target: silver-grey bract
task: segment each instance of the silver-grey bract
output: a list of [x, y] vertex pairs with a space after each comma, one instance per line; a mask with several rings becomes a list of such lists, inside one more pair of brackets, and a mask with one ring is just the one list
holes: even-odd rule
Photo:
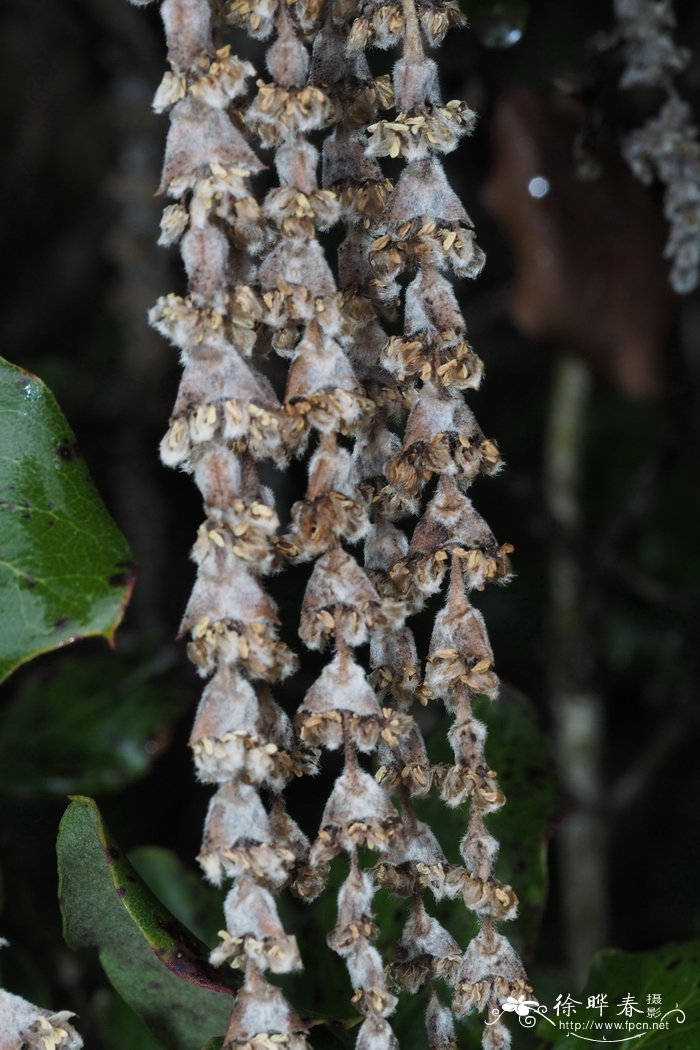
[[[449, 273], [474, 279], [484, 263], [470, 219], [445, 178], [440, 158], [473, 129], [475, 116], [463, 101], [441, 101], [436, 63], [423, 52], [463, 19], [455, 1], [289, 0], [162, 0], [170, 68], [156, 94], [155, 108], [171, 113], [161, 190], [168, 198], [160, 243], [179, 243], [189, 284], [185, 296], [165, 295], [152, 310], [151, 323], [179, 349], [185, 371], [161, 451], [164, 462], [192, 473], [207, 514], [193, 549], [198, 574], [182, 625], [193, 662], [208, 679], [190, 738], [198, 776], [214, 786], [199, 859], [208, 880], [233, 882], [225, 904], [226, 929], [211, 961], [240, 968], [245, 976], [223, 1045], [229, 1048], [307, 1047], [306, 1026], [265, 972], [286, 973], [301, 967], [298, 945], [280, 923], [274, 896], [285, 886], [309, 901], [323, 891], [332, 859], [344, 853], [349, 866], [328, 943], [345, 961], [362, 1021], [356, 1037], [359, 1050], [397, 1048], [390, 1021], [400, 989], [427, 991], [426, 1024], [431, 1049], [455, 1047], [454, 1016], [496, 1009], [505, 998], [530, 995], [521, 961], [494, 924], [516, 914], [516, 894], [493, 876], [498, 845], [484, 820], [505, 801], [485, 754], [486, 727], [472, 715], [472, 699], [481, 693], [495, 699], [499, 688], [484, 620], [470, 602], [471, 591], [510, 577], [509, 544], [499, 545], [466, 494], [472, 483], [502, 466], [497, 445], [483, 434], [463, 394], [480, 386], [483, 365], [471, 347]], [[309, 649], [331, 649], [331, 658], [291, 721], [272, 696], [274, 684], [295, 672], [298, 658], [278, 636], [278, 613], [262, 578], [299, 562], [314, 562], [300, 609], [299, 636]], [[283, 791], [290, 778], [314, 773], [322, 749], [342, 750], [344, 761], [311, 844], [286, 812]], [[415, 814], [412, 799], [432, 790], [452, 807], [469, 804], [460, 864], [450, 864], [433, 833]], [[273, 493], [260, 481], [259, 464], [269, 459], [283, 469], [296, 456], [308, 456], [308, 486], [281, 527]], [[388, 969], [378, 953], [372, 903], [378, 882], [406, 901], [406, 923]], [[453, 764], [431, 764], [413, 710], [415, 704], [441, 701], [452, 718]], [[266, 74], [248, 93], [253, 67], [217, 43], [218, 17], [270, 42]], [[459, 898], [478, 915], [479, 931], [464, 950], [425, 908], [424, 895]], [[407, 620], [446, 584], [445, 606], [436, 619], [424, 674]], [[393, 76], [373, 77], [363, 50], [369, 46], [397, 48]], [[271, 152], [279, 183], [259, 201], [250, 184], [263, 167], [256, 150]], [[281, 358], [287, 384], [280, 398], [259, 366], [270, 349]], [[334, 268], [316, 235], [338, 222], [342, 233]], [[499, 1022], [483, 1029], [486, 1050], [509, 1046], [508, 1030]], [[406, 161], [395, 186], [379, 166], [383, 156]], [[381, 318], [402, 309], [403, 334], [387, 336]], [[436, 977], [455, 992], [449, 1006], [437, 995]], [[377, 756], [374, 777], [357, 754]], [[399, 522], [419, 516], [410, 539]], [[377, 855], [374, 865], [362, 868], [366, 847]]]

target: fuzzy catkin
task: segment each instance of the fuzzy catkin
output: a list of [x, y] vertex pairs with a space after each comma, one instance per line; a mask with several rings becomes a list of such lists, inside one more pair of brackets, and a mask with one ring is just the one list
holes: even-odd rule
[[199, 860], [207, 878], [216, 883], [232, 880], [224, 908], [226, 924], [211, 961], [243, 970], [244, 979], [225, 1038], [226, 1047], [287, 1045], [298, 1050], [306, 1047], [305, 1026], [282, 995], [263, 974], [292, 972], [301, 966], [296, 940], [284, 932], [273, 899], [309, 846], [306, 839], [286, 813], [281, 793], [289, 778], [313, 767], [313, 753], [298, 746], [288, 717], [276, 703], [269, 687], [296, 670], [296, 656], [277, 638], [277, 612], [260, 581], [281, 559], [277, 544], [278, 521], [272, 494], [259, 480], [257, 462], [269, 458], [283, 464], [289, 453], [283, 406], [253, 360], [258, 327], [268, 307], [260, 292], [260, 273], [254, 258], [272, 242], [269, 217], [250, 190], [250, 177], [263, 169], [231, 107], [244, 93], [254, 67], [233, 57], [229, 46], [214, 47], [209, 0], [164, 0], [161, 7], [171, 67], [156, 94], [155, 109], [171, 111], [161, 191], [176, 201], [165, 209], [161, 243], [179, 242], [189, 283], [186, 297], [165, 296], [153, 309], [150, 320], [180, 349], [184, 370], [170, 426], [160, 448], [164, 462], [191, 472], [203, 498], [206, 516], [192, 551], [198, 574], [180, 629], [190, 634], [188, 653], [202, 675], [211, 676], [200, 703], [190, 741], [199, 779], [217, 786], [207, 814]]
[[[69, 1011], [54, 1011], [38, 1007], [21, 997], [0, 988], [0, 1046], [9, 1050], [16, 1048], [23, 1050], [81, 1050], [84, 1044], [82, 1039], [70, 1022], [75, 1015]], [[0, 938], [0, 948], [6, 947], [8, 943], [4, 938]]]
[[[447, 600], [434, 625], [423, 682], [408, 675], [418, 700], [441, 699], [455, 719], [449, 737], [454, 753], [454, 766], [431, 766], [418, 733], [402, 751], [401, 744], [380, 770], [382, 782], [402, 799], [407, 843], [379, 865], [380, 879], [393, 891], [412, 899], [412, 914], [405, 926], [393, 970], [396, 982], [411, 992], [425, 986], [430, 995], [426, 1023], [431, 1047], [451, 1046], [454, 1035], [433, 985], [438, 976], [455, 990], [451, 1011], [459, 1017], [475, 1009], [498, 1010], [504, 996], [529, 993], [521, 961], [493, 923], [513, 917], [518, 904], [514, 892], [493, 876], [498, 845], [486, 828], [484, 817], [505, 803], [495, 775], [485, 760], [485, 726], [473, 717], [472, 700], [476, 695], [497, 696], [498, 685], [484, 620], [468, 598], [490, 581], [505, 581], [509, 575], [509, 545], [499, 545], [465, 493], [481, 474], [496, 474], [502, 465], [496, 444], [484, 436], [464, 399], [463, 391], [478, 388], [483, 368], [467, 341], [465, 324], [446, 271], [473, 279], [485, 260], [475, 240], [471, 221], [446, 181], [440, 159], [474, 128], [474, 115], [463, 102], [441, 102], [435, 63], [424, 54], [426, 7], [404, 0], [395, 36], [404, 44], [392, 74], [397, 114], [369, 125], [368, 151], [378, 157], [402, 158], [406, 164], [374, 225], [369, 257], [374, 272], [389, 285], [404, 273], [409, 279], [403, 301], [404, 336], [388, 340], [379, 361], [409, 388], [410, 410], [400, 448], [385, 458], [381, 504], [387, 516], [372, 554], [387, 591], [403, 602], [408, 613], [419, 610], [428, 596], [438, 591], [449, 572]], [[469, 802], [469, 820], [460, 848], [464, 865], [448, 865], [439, 842], [413, 815], [411, 795], [424, 793], [429, 785], [452, 807]], [[426, 912], [422, 897], [427, 887], [435, 898], [460, 896], [479, 918], [480, 931], [462, 955], [449, 934]], [[410, 541], [403, 540], [394, 523], [406, 514], [421, 514]], [[425, 489], [433, 477], [438, 483], [426, 504]], [[485, 1045], [494, 1042], [494, 1028], [485, 1030]], [[502, 1045], [508, 1045], [508, 1032], [498, 1024]], [[411, 653], [410, 638], [403, 635], [403, 654]]]
[[[493, 875], [498, 846], [484, 821], [505, 799], [485, 756], [486, 728], [472, 713], [475, 696], [497, 697], [498, 684], [484, 619], [470, 601], [472, 591], [509, 579], [509, 544], [498, 544], [466, 493], [475, 480], [501, 469], [499, 449], [481, 430], [463, 394], [478, 388], [483, 373], [446, 271], [474, 279], [485, 262], [470, 219], [446, 180], [440, 161], [474, 126], [475, 116], [463, 101], [441, 102], [436, 63], [423, 52], [463, 19], [452, 0], [393, 3], [303, 0], [162, 0], [170, 65], [153, 104], [171, 117], [160, 191], [167, 195], [160, 244], [179, 244], [189, 285], [185, 296], [165, 295], [152, 309], [150, 322], [180, 350], [184, 370], [169, 427], [160, 447], [164, 463], [192, 473], [206, 510], [192, 553], [198, 572], [182, 623], [192, 661], [207, 679], [190, 740], [199, 779], [214, 786], [199, 859], [207, 879], [231, 882], [220, 941], [210, 958], [245, 974], [223, 1046], [307, 1047], [305, 1024], [264, 973], [287, 974], [303, 964], [297, 943], [281, 925], [274, 898], [285, 886], [311, 902], [322, 892], [333, 860], [344, 855], [347, 872], [328, 942], [347, 967], [354, 1007], [364, 1018], [357, 1031], [357, 1050], [393, 1050], [399, 1045], [390, 1025], [399, 990], [426, 994], [426, 1033], [432, 1050], [456, 1046], [454, 1019], [473, 1010], [498, 1010], [504, 998], [530, 993], [519, 958], [494, 923], [514, 917], [517, 897]], [[310, 563], [297, 632], [305, 647], [328, 652], [325, 665], [291, 719], [274, 700], [274, 685], [297, 670], [297, 656], [280, 640], [277, 610], [263, 580], [289, 563]], [[341, 751], [344, 760], [311, 844], [286, 812], [283, 791], [291, 777], [315, 772], [322, 751]], [[450, 807], [469, 805], [460, 864], [450, 864], [430, 828], [417, 819], [412, 799], [435, 790]], [[259, 464], [267, 459], [282, 468], [295, 456], [307, 457], [308, 483], [281, 524], [272, 492], [260, 481]], [[441, 701], [452, 717], [453, 764], [432, 764], [413, 707]], [[405, 926], [390, 958], [381, 959], [372, 902], [378, 883], [405, 900]], [[479, 933], [465, 948], [430, 914], [425, 891], [435, 899], [460, 898], [478, 917]], [[217, 19], [268, 42], [265, 78], [216, 42]], [[448, 580], [444, 607], [436, 619], [424, 669], [408, 621]], [[392, 76], [374, 77], [364, 53], [367, 46], [399, 49]], [[318, 235], [336, 223], [342, 228], [335, 278]], [[262, 372], [261, 357], [272, 349], [285, 373], [281, 396]], [[263, 168], [262, 154], [278, 180], [261, 201], [250, 185]], [[485, 1031], [484, 1046], [509, 1045], [501, 1022]], [[385, 156], [406, 162], [394, 185], [381, 169]], [[402, 316], [402, 335], [388, 335], [383, 322], [392, 310]], [[401, 519], [418, 516], [409, 536]]]
[[686, 68], [690, 60], [690, 52], [676, 43], [673, 37], [676, 21], [671, 0], [615, 0], [615, 9], [625, 62], [619, 85], [627, 89], [639, 86], [660, 88], [666, 95], [658, 113], [622, 139], [622, 154], [632, 171], [643, 184], [651, 185], [657, 178], [664, 188], [663, 210], [670, 229], [663, 256], [670, 260], [669, 282], [678, 294], [688, 294], [700, 285], [700, 142], [690, 106], [679, 97], [673, 82]]

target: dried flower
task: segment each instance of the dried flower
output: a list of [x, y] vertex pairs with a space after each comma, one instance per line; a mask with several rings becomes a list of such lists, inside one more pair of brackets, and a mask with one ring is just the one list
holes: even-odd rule
[[[368, 251], [380, 300], [395, 295], [397, 277], [413, 275], [404, 293], [404, 335], [387, 340], [380, 350], [378, 364], [415, 392], [399, 450], [393, 434], [376, 426], [363, 441], [358, 467], [365, 477], [374, 519], [367, 537], [365, 561], [378, 592], [403, 604], [406, 614], [420, 608], [426, 596], [439, 590], [449, 569], [450, 581], [445, 609], [436, 618], [423, 683], [417, 669], [414, 643], [406, 625], [372, 630], [371, 653], [375, 683], [407, 711], [411, 695], [422, 702], [440, 697], [456, 718], [450, 735], [455, 757], [455, 766], [431, 766], [416, 724], [395, 749], [382, 750], [378, 780], [401, 801], [405, 832], [390, 845], [375, 867], [377, 878], [392, 891], [411, 900], [412, 908], [391, 973], [411, 992], [440, 976], [456, 986], [454, 1012], [461, 1016], [471, 1004], [486, 1009], [515, 974], [524, 981], [521, 964], [505, 939], [493, 933], [492, 921], [512, 918], [518, 905], [514, 892], [493, 876], [498, 847], [482, 819], [506, 801], [485, 758], [485, 727], [473, 717], [472, 698], [480, 693], [496, 698], [498, 685], [485, 623], [466, 595], [492, 581], [508, 579], [510, 544], [499, 545], [465, 493], [481, 474], [494, 475], [502, 465], [496, 444], [485, 437], [460, 392], [479, 387], [483, 366], [466, 341], [466, 328], [453, 290], [443, 271], [450, 268], [459, 276], [475, 277], [484, 263], [469, 218], [447, 183], [437, 154], [450, 151], [473, 126], [474, 115], [462, 102], [441, 103], [435, 63], [425, 58], [421, 33], [427, 9], [408, 0], [400, 6], [366, 4], [351, 30], [352, 47], [374, 41], [383, 46], [402, 39], [404, 51], [392, 74], [398, 115], [369, 124], [369, 155], [406, 158], [407, 163], [381, 213], [371, 219], [372, 239]], [[461, 847], [465, 866], [448, 864], [439, 843], [413, 812], [411, 796], [437, 787], [448, 806], [469, 803], [469, 821]], [[437, 898], [460, 896], [480, 920], [481, 932], [463, 955], [452, 938], [427, 912], [421, 897], [426, 888]], [[452, 1047], [457, 1043], [449, 1013], [431, 991], [426, 1021], [431, 1046]], [[489, 987], [469, 966], [484, 942], [492, 951]], [[409, 542], [393, 521], [423, 510]], [[437, 476], [436, 491], [423, 507], [423, 490]], [[484, 1046], [496, 1038], [488, 1028]]]
[[75, 1015], [69, 1011], [55, 1012], [37, 1007], [19, 996], [0, 988], [0, 1045], [10, 1050], [17, 1048], [24, 1050], [80, 1050], [83, 1046], [83, 1040], [69, 1021]]
[[515, 996], [532, 990], [527, 983], [522, 964], [514, 950], [506, 939], [494, 931], [490, 923], [486, 922], [482, 929], [470, 943], [464, 955], [457, 977], [454, 1011], [459, 1016], [474, 1008], [481, 1009], [492, 1004], [498, 1004], [509, 995]]
[[696, 288], [700, 279], [700, 144], [690, 107], [678, 98], [672, 96], [661, 109], [657, 117], [651, 119], [641, 128], [631, 132], [624, 138], [622, 145], [623, 154], [633, 172], [647, 186], [657, 177], [665, 187], [663, 209], [670, 228], [664, 256], [672, 261], [670, 280], [672, 287], [680, 294], [688, 294]]
[[249, 964], [246, 974], [246, 983], [237, 996], [223, 1045], [224, 1050], [278, 1050], [283, 1047], [287, 1050], [307, 1050], [308, 1044], [305, 1038], [305, 1025], [291, 1008], [280, 990], [266, 981], [253, 964]]
[[285, 973], [301, 969], [301, 963], [295, 938], [285, 934], [279, 919], [272, 894], [253, 880], [244, 876], [238, 879], [226, 898], [224, 909], [228, 927], [220, 932], [221, 944], [211, 952], [210, 961], [216, 965], [226, 962], [232, 967], [244, 969], [250, 961], [260, 971], [267, 969], [274, 973]]
[[[219, 785], [208, 810], [199, 860], [207, 877], [218, 885], [225, 877], [234, 881], [225, 903], [226, 926], [211, 961], [243, 969], [244, 979], [224, 1043], [225, 1047], [306, 1047], [305, 1030], [279, 990], [266, 983], [261, 972], [287, 973], [301, 967], [297, 943], [281, 926], [271, 892], [288, 882], [308, 852], [308, 842], [285, 812], [280, 792], [291, 777], [314, 769], [314, 752], [297, 744], [289, 718], [276, 703], [267, 685], [294, 672], [296, 657], [276, 636], [277, 614], [258, 577], [279, 566], [278, 518], [271, 493], [259, 482], [255, 462], [267, 458], [283, 464], [292, 453], [284, 408], [251, 360], [260, 330], [272, 307], [251, 255], [270, 247], [290, 208], [294, 219], [330, 218], [323, 198], [301, 210], [298, 192], [275, 197], [261, 207], [250, 191], [249, 178], [264, 168], [247, 141], [242, 121], [228, 108], [244, 91], [254, 67], [232, 56], [229, 46], [214, 49], [209, 0], [164, 0], [161, 8], [171, 66], [155, 96], [156, 111], [171, 110], [161, 190], [178, 201], [166, 208], [160, 243], [179, 243], [189, 284], [186, 297], [164, 296], [152, 311], [151, 322], [181, 350], [184, 370], [169, 430], [160, 447], [164, 462], [192, 471], [207, 511], [193, 550], [198, 575], [180, 628], [192, 636], [187, 652], [203, 675], [212, 675], [201, 700], [190, 741], [199, 779]], [[265, 127], [274, 103], [294, 108], [275, 85], [259, 89], [256, 124]], [[294, 66], [294, 42], [282, 37], [270, 72]]]
[[462, 960], [462, 953], [456, 941], [435, 919], [427, 913], [421, 901], [417, 899], [411, 915], [406, 923], [399, 943], [396, 960], [392, 966], [392, 974], [395, 981], [405, 989], [414, 994], [425, 985], [431, 983], [434, 977], [440, 977], [453, 986]]
[[615, 0], [614, 6], [620, 32], [623, 39], [626, 65], [620, 82], [622, 87], [663, 84], [666, 79], [683, 71], [689, 60], [689, 51], [676, 45], [671, 32], [675, 29], [676, 23], [671, 0]]
[[[448, 184], [439, 159], [474, 128], [475, 115], [463, 101], [441, 102], [436, 63], [424, 56], [423, 37], [432, 45], [463, 20], [455, 0], [338, 1], [325, 6], [318, 0], [162, 0], [170, 63], [153, 105], [171, 118], [160, 190], [168, 197], [159, 243], [179, 245], [188, 282], [186, 295], [165, 295], [151, 311], [151, 322], [180, 351], [184, 372], [161, 454], [164, 462], [192, 473], [206, 511], [192, 551], [198, 572], [180, 629], [191, 636], [187, 652], [207, 681], [190, 738], [198, 778], [217, 787], [207, 813], [199, 861], [209, 881], [231, 880], [213, 963], [243, 970], [244, 979], [224, 1042], [225, 1050], [307, 1046], [305, 1025], [264, 973], [288, 974], [302, 965], [298, 945], [281, 924], [274, 895], [287, 884], [308, 901], [322, 892], [332, 859], [344, 853], [350, 866], [328, 942], [347, 967], [359, 1014], [357, 1050], [398, 1050], [388, 1019], [398, 1002], [391, 985], [428, 990], [427, 1029], [431, 1049], [450, 1050], [457, 1044], [450, 1011], [435, 995], [436, 977], [455, 987], [454, 1014], [488, 1006], [526, 987], [521, 963], [492, 923], [514, 916], [518, 900], [493, 874], [498, 847], [483, 818], [506, 801], [485, 755], [485, 726], [473, 717], [472, 698], [480, 693], [496, 698], [498, 685], [484, 620], [470, 602], [470, 592], [509, 577], [509, 544], [499, 545], [466, 494], [472, 483], [502, 467], [498, 448], [481, 430], [462, 392], [478, 388], [484, 367], [472, 349], [448, 272], [474, 279], [485, 262], [470, 219]], [[279, 636], [279, 611], [264, 589], [264, 577], [289, 563], [311, 562], [297, 633], [308, 648], [332, 652], [292, 718], [277, 703], [271, 689], [297, 669], [297, 657]], [[323, 750], [342, 751], [343, 760], [312, 845], [286, 812], [282, 793], [290, 778], [314, 771]], [[450, 864], [430, 828], [416, 819], [412, 799], [433, 790], [450, 806], [470, 806], [459, 864]], [[308, 483], [282, 532], [273, 494], [257, 473], [265, 460], [284, 468], [292, 457], [307, 457]], [[440, 699], [452, 716], [453, 765], [433, 765], [410, 707]], [[377, 882], [406, 900], [407, 914], [395, 958], [385, 973], [372, 906]], [[260, 39], [273, 38], [266, 55], [267, 79], [256, 79], [253, 99], [245, 97], [255, 70], [215, 37], [221, 16]], [[425, 907], [424, 890], [436, 899], [460, 897], [479, 919], [480, 931], [464, 952]], [[408, 619], [449, 573], [449, 593], [435, 623], [424, 672]], [[391, 77], [373, 76], [362, 50], [367, 45], [403, 47]], [[250, 182], [264, 167], [251, 143], [270, 153], [278, 181], [259, 202]], [[342, 224], [336, 279], [318, 234], [338, 223]], [[272, 349], [287, 373], [274, 389], [259, 357]], [[385, 309], [403, 309], [402, 334], [387, 336], [381, 321]], [[407, 160], [394, 186], [377, 161], [386, 156]], [[493, 1027], [483, 1045], [506, 1045], [504, 1030]], [[419, 515], [410, 540], [397, 522], [409, 515]], [[360, 765], [359, 753], [376, 758], [376, 775]], [[372, 870], [362, 868], [366, 849], [376, 854]]]
[[644, 184], [650, 184], [657, 177], [664, 187], [664, 213], [671, 229], [663, 255], [671, 260], [670, 284], [678, 294], [689, 294], [700, 282], [700, 143], [690, 107], [679, 98], [671, 79], [684, 71], [690, 59], [690, 51], [675, 44], [672, 33], [676, 25], [671, 0], [615, 0], [615, 10], [624, 47], [625, 67], [619, 82], [623, 89], [640, 85], [664, 87], [667, 97], [658, 114], [622, 140], [622, 153], [633, 172]]
[[426, 1025], [430, 1050], [456, 1050], [457, 1044], [452, 1012], [442, 1003], [433, 990], [426, 1011]]

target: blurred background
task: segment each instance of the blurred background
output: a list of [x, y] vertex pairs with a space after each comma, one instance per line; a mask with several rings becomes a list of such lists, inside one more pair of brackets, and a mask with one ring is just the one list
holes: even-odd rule
[[[661, 185], [640, 186], [619, 155], [619, 139], [659, 110], [662, 91], [618, 88], [622, 66], [611, 3], [600, 0], [480, 0], [466, 9], [473, 31], [448, 36], [443, 63], [444, 95], [466, 98], [480, 116], [475, 136], [448, 160], [448, 172], [470, 213], [489, 261], [478, 282], [459, 285], [471, 342], [486, 364], [487, 380], [471, 403], [485, 432], [498, 440], [508, 468], [497, 480], [480, 482], [474, 501], [500, 541], [513, 542], [516, 577], [508, 588], [480, 595], [502, 679], [529, 699], [558, 780], [547, 820], [549, 891], [526, 949], [532, 976], [558, 991], [582, 986], [592, 953], [604, 945], [638, 951], [700, 936], [699, 730], [699, 622], [700, 294], [676, 295], [668, 286]], [[2, 140], [3, 355], [47, 382], [75, 431], [98, 488], [132, 547], [141, 574], [113, 655], [97, 640], [39, 659], [5, 683], [0, 708], [0, 854], [3, 934], [14, 944], [0, 958], [4, 986], [44, 1004], [76, 1008], [88, 1046], [115, 1047], [115, 1003], [93, 958], [69, 953], [61, 941], [53, 842], [68, 791], [95, 795], [117, 839], [128, 849], [154, 843], [173, 851], [192, 871], [209, 791], [194, 784], [186, 742], [200, 686], [175, 637], [195, 571], [187, 556], [202, 514], [191, 481], [160, 466], [157, 452], [178, 384], [176, 352], [146, 327], [145, 314], [158, 295], [183, 288], [176, 252], [155, 248], [162, 203], [154, 196], [167, 123], [149, 110], [165, 61], [157, 12], [114, 0], [4, 1], [0, 35]], [[700, 114], [700, 7], [692, 0], [678, 0], [676, 37], [693, 55], [677, 89]], [[292, 711], [300, 696], [290, 687], [286, 697]], [[249, 42], [235, 38], [237, 53], [248, 54]]]

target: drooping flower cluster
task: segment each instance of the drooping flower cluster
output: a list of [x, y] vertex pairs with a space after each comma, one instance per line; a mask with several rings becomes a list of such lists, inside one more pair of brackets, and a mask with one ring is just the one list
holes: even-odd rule
[[[253, 259], [274, 241], [270, 218], [275, 203], [258, 203], [250, 188], [250, 179], [264, 167], [248, 143], [246, 130], [232, 105], [244, 92], [254, 67], [232, 56], [229, 46], [214, 47], [209, 0], [164, 0], [161, 7], [171, 66], [156, 94], [155, 109], [171, 109], [161, 191], [175, 202], [164, 210], [162, 243], [179, 241], [189, 284], [186, 297], [166, 296], [155, 305], [150, 321], [180, 349], [184, 370], [170, 426], [160, 448], [163, 461], [191, 472], [204, 500], [205, 517], [192, 552], [198, 572], [181, 628], [190, 635], [188, 654], [202, 675], [211, 676], [200, 703], [190, 740], [199, 779], [217, 786], [208, 811], [199, 861], [211, 882], [233, 881], [225, 903], [226, 927], [211, 960], [245, 971], [226, 1037], [226, 1047], [271, 1046], [306, 1047], [304, 1025], [264, 972], [287, 973], [300, 967], [298, 946], [280, 925], [273, 894], [286, 883], [309, 843], [285, 811], [281, 791], [291, 777], [313, 767], [313, 754], [298, 746], [288, 717], [275, 701], [270, 687], [296, 670], [296, 657], [279, 638], [277, 611], [260, 580], [279, 564], [278, 521], [272, 493], [260, 482], [258, 464], [264, 459], [285, 463], [291, 427], [279, 399], [253, 359], [260, 323], [275, 310], [276, 287], [267, 300], [260, 290], [274, 288], [275, 275], [263, 277]], [[282, 25], [282, 42], [269, 61], [273, 75], [299, 79], [293, 47], [287, 47]], [[257, 102], [260, 124], [270, 107], [261, 85]]]
[[623, 42], [626, 66], [620, 81], [622, 87], [663, 85], [672, 77], [682, 72], [686, 67], [690, 54], [687, 49], [678, 46], [673, 37], [676, 21], [671, 0], [615, 0], [615, 12]]
[[80, 1050], [83, 1046], [83, 1041], [69, 1021], [74, 1015], [68, 1011], [56, 1012], [40, 1008], [19, 997], [0, 988], [0, 1046], [25, 1050]]
[[[297, 943], [281, 926], [273, 896], [286, 885], [307, 901], [321, 894], [334, 859], [344, 855], [348, 870], [328, 944], [345, 960], [359, 1014], [358, 1050], [391, 1050], [398, 1046], [389, 1022], [401, 990], [426, 992], [426, 1022], [431, 1049], [455, 1046], [453, 1015], [498, 1008], [503, 999], [529, 992], [522, 965], [494, 924], [515, 915], [516, 895], [493, 874], [498, 847], [483, 819], [505, 801], [485, 754], [486, 729], [471, 711], [476, 695], [497, 696], [498, 684], [485, 624], [469, 595], [509, 576], [509, 544], [499, 545], [467, 495], [472, 482], [501, 468], [499, 449], [481, 430], [463, 394], [480, 386], [483, 367], [469, 342], [449, 273], [475, 278], [484, 263], [469, 217], [448, 184], [439, 159], [473, 129], [475, 116], [463, 101], [441, 101], [436, 64], [423, 53], [462, 18], [453, 0], [406, 0], [401, 4], [304, 0], [162, 0], [171, 67], [156, 94], [155, 109], [171, 113], [161, 190], [171, 201], [164, 211], [161, 244], [179, 243], [188, 280], [187, 294], [163, 296], [150, 320], [180, 351], [184, 369], [170, 425], [160, 447], [163, 461], [191, 472], [204, 500], [205, 519], [192, 550], [198, 573], [182, 624], [191, 660], [208, 679], [190, 738], [198, 777], [216, 787], [206, 819], [200, 862], [209, 880], [233, 882], [225, 903], [226, 927], [211, 959], [244, 972], [224, 1047], [306, 1047], [305, 1025], [264, 973], [289, 973], [301, 965]], [[297, 657], [280, 638], [278, 613], [262, 579], [286, 565], [311, 562], [297, 632], [307, 648], [331, 653], [291, 720], [274, 699], [274, 684], [296, 672]], [[286, 812], [282, 793], [291, 777], [313, 772], [323, 751], [342, 751], [344, 761], [311, 844]], [[413, 798], [433, 790], [449, 805], [470, 808], [458, 866], [447, 862], [442, 847], [414, 810]], [[283, 467], [297, 455], [308, 458], [308, 484], [283, 524], [259, 470], [264, 460]], [[442, 701], [452, 717], [453, 764], [432, 764], [412, 706]], [[253, 67], [216, 41], [211, 19], [220, 15], [269, 44], [266, 74], [250, 89]], [[380, 958], [372, 901], [378, 882], [406, 901], [405, 926], [391, 959]], [[464, 951], [428, 911], [425, 890], [437, 900], [460, 897], [479, 919], [479, 932]], [[435, 623], [424, 672], [408, 619], [448, 581], [446, 602]], [[373, 76], [363, 50], [368, 45], [401, 48], [392, 76]], [[278, 182], [260, 201], [250, 186], [269, 150]], [[342, 228], [335, 278], [318, 234], [337, 222]], [[499, 1022], [485, 1029], [484, 1047], [507, 1047], [508, 1033]], [[406, 160], [395, 186], [380, 168], [383, 156]], [[401, 309], [402, 334], [387, 335], [382, 318]], [[454, 992], [450, 1007], [437, 992], [438, 979]], [[400, 521], [420, 515], [409, 539]], [[320, 152], [309, 138], [324, 135]]]
[[[410, 278], [403, 299], [403, 336], [387, 339], [380, 353], [380, 365], [406, 387], [411, 408], [399, 447], [385, 450], [383, 481], [375, 497], [375, 531], [365, 553], [380, 592], [401, 602], [408, 614], [419, 610], [450, 574], [446, 605], [436, 618], [422, 682], [410, 631], [375, 633], [371, 657], [376, 674], [405, 710], [413, 697], [423, 702], [441, 699], [455, 720], [449, 735], [454, 754], [454, 765], [432, 766], [417, 728], [391, 753], [385, 751], [378, 779], [401, 800], [406, 834], [377, 869], [381, 881], [412, 904], [391, 971], [398, 985], [413, 993], [424, 987], [428, 993], [427, 1024], [431, 1048], [454, 1045], [451, 1015], [435, 991], [436, 977], [454, 989], [452, 1012], [458, 1016], [475, 1009], [497, 1009], [503, 998], [528, 990], [521, 962], [493, 923], [514, 916], [517, 904], [513, 891], [493, 876], [497, 845], [483, 819], [505, 801], [484, 754], [486, 727], [473, 716], [472, 699], [479, 694], [496, 697], [498, 685], [484, 620], [468, 599], [471, 591], [509, 577], [509, 545], [498, 545], [466, 494], [479, 475], [496, 473], [501, 465], [498, 449], [481, 431], [462, 393], [479, 386], [483, 365], [467, 342], [466, 329], [447, 270], [468, 278], [477, 276], [485, 260], [475, 241], [471, 221], [447, 183], [440, 160], [474, 125], [474, 116], [463, 102], [441, 102], [435, 63], [424, 54], [425, 11], [408, 0], [402, 7], [402, 53], [393, 70], [397, 115], [369, 126], [369, 154], [402, 158], [407, 162], [374, 227], [369, 254], [371, 269], [389, 286], [402, 274]], [[460, 847], [464, 865], [450, 865], [430, 829], [416, 819], [411, 799], [433, 788], [450, 807], [469, 802], [469, 821]], [[459, 897], [479, 917], [480, 931], [463, 954], [450, 935], [427, 910], [422, 896], [426, 888], [436, 900]], [[507, 1046], [507, 1031], [498, 1023], [485, 1030], [484, 1046]], [[409, 541], [397, 524], [403, 516], [423, 511]]]
[[[74, 1015], [71, 1011], [54, 1011], [38, 1007], [21, 997], [0, 988], [0, 1046], [9, 1050], [74, 1050], [82, 1050], [83, 1041], [70, 1022]], [[0, 948], [6, 947], [8, 943], [4, 938], [0, 938]]]
[[678, 96], [672, 80], [688, 66], [690, 51], [676, 44], [672, 35], [676, 23], [671, 0], [615, 0], [615, 10], [624, 47], [625, 66], [619, 83], [624, 88], [639, 86], [658, 87], [664, 90], [666, 99], [659, 112], [641, 127], [628, 134], [622, 142], [622, 152], [632, 171], [647, 186], [657, 179], [664, 185], [663, 211], [671, 229], [663, 255], [671, 261], [670, 283], [677, 293], [688, 294], [700, 284], [700, 142], [690, 106]]

